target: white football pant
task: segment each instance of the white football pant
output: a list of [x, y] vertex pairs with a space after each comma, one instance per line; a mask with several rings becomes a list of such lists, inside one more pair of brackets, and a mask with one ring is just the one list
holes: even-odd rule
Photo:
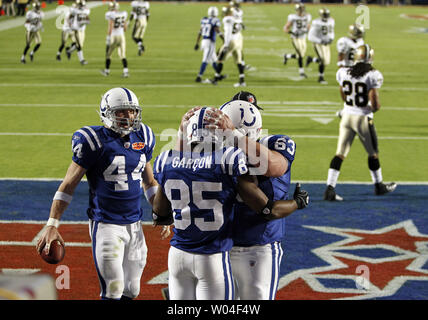
[[129, 298], [133, 298], [137, 297], [140, 291], [140, 280], [146, 263], [147, 253], [147, 248], [141, 224], [139, 221], [129, 225], [123, 225], [111, 224], [90, 220], [90, 233], [92, 241], [92, 251], [95, 264], [101, 287], [101, 294], [102, 299], [120, 299], [123, 295]]
[[212, 254], [196, 254], [183, 251], [171, 246], [169, 252], [168, 260], [169, 282], [169, 292], [171, 300], [233, 300], [234, 296], [234, 288], [231, 268], [230, 263], [229, 252], [223, 252]]
[[275, 242], [270, 244], [248, 247], [233, 247], [230, 254], [233, 275], [235, 282], [236, 298], [242, 300], [274, 300], [278, 286], [280, 268], [283, 252], [280, 242]]

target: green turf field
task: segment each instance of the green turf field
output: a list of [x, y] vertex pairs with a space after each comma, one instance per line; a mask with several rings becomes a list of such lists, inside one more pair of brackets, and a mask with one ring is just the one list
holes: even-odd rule
[[[121, 79], [122, 67], [116, 53], [113, 57], [110, 77], [104, 78], [98, 71], [104, 67], [105, 40], [107, 25], [104, 15], [108, 7], [104, 5], [91, 9], [91, 24], [87, 27], [84, 53], [89, 65], [81, 66], [75, 54], [69, 62], [63, 53], [61, 62], [54, 60], [60, 41], [60, 32], [55, 25], [56, 18], [45, 19], [42, 45], [33, 62], [19, 63], [24, 46], [24, 26], [0, 31], [0, 177], [39, 178], [62, 178], [71, 160], [70, 138], [73, 132], [83, 126], [101, 124], [96, 112], [102, 94], [114, 86], [126, 86], [135, 92], [143, 106], [143, 121], [152, 127], [157, 136], [156, 156], [169, 141], [161, 141], [160, 133], [169, 128], [176, 129], [183, 113], [191, 107], [198, 105], [220, 106], [238, 91], [232, 86], [238, 79], [237, 69], [231, 58], [224, 66], [224, 72], [230, 76], [217, 86], [194, 83], [201, 61], [201, 52], [193, 50], [201, 18], [212, 3], [164, 3], [151, 2], [151, 16], [144, 41], [147, 51], [141, 58], [137, 54], [137, 48], [128, 31], [126, 36], [130, 78]], [[336, 38], [332, 47], [332, 64], [326, 70], [327, 86], [317, 84], [318, 71], [314, 63], [307, 69], [308, 79], [297, 82], [297, 64], [295, 60], [284, 66], [282, 58], [284, 52], [293, 52], [290, 40], [282, 31], [287, 15], [294, 10], [292, 5], [278, 4], [243, 4], [245, 29], [244, 34], [245, 62], [253, 67], [246, 74], [247, 89], [255, 94], [263, 108], [263, 127], [270, 133], [281, 133], [289, 135], [296, 141], [297, 149], [292, 176], [293, 181], [325, 181], [330, 160], [335, 153], [339, 119], [333, 115], [341, 106], [338, 86], [335, 81], [336, 61], [336, 40], [346, 34], [348, 26], [358, 17], [353, 6], [329, 6], [336, 23]], [[428, 34], [414, 31], [427, 27], [428, 20], [403, 19], [400, 14], [425, 14], [428, 10], [423, 7], [386, 7], [370, 6], [370, 26], [365, 40], [375, 48], [375, 66], [384, 74], [384, 85], [380, 92], [382, 110], [374, 116], [380, 147], [380, 157], [384, 179], [388, 181], [428, 181], [427, 149], [428, 145], [428, 53]], [[370, 181], [366, 155], [358, 140], [353, 147], [342, 167], [340, 181]], [[316, 19], [320, 6], [307, 5], [307, 9]], [[130, 11], [130, 3], [121, 3], [121, 9]], [[204, 76], [211, 77], [214, 71], [208, 66]], [[57, 4], [50, 4], [44, 11], [54, 10]], [[315, 55], [312, 47], [308, 42], [308, 54]], [[14, 19], [0, 18], [0, 24]]]

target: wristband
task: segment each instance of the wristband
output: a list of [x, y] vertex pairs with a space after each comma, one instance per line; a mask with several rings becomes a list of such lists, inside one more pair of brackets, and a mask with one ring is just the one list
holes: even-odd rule
[[72, 200], [72, 196], [66, 193], [59, 191], [57, 191], [54, 196], [53, 200], [60, 200], [65, 202], [69, 204]]
[[272, 210], [274, 203], [272, 200], [268, 199], [268, 200], [264, 208], [261, 210], [260, 215], [264, 216], [271, 215], [272, 211]]
[[169, 225], [173, 224], [174, 220], [172, 213], [172, 212], [167, 216], [161, 216], [157, 215], [153, 210], [152, 212], [152, 216], [153, 220], [156, 225]]
[[59, 223], [60, 223], [58, 219], [53, 218], [49, 218], [47, 222], [46, 226], [55, 226], [53, 227], [57, 228], [59, 227]]
[[145, 191], [145, 196], [148, 202], [149, 200], [150, 202], [150, 198], [155, 195], [158, 189], [158, 186], [154, 186], [152, 187], [151, 187]]

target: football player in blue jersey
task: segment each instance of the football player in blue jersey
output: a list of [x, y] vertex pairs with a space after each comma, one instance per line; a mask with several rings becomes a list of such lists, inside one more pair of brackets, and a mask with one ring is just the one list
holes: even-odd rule
[[[216, 43], [216, 38], [217, 34], [222, 37], [220, 30], [221, 22], [217, 17], [218, 15], [218, 11], [217, 7], [213, 6], [208, 8], [208, 17], [202, 17], [200, 24], [200, 28], [194, 48], [195, 50], [199, 50], [199, 44], [202, 37], [201, 48], [203, 54], [202, 61], [199, 72], [195, 80], [197, 82], [202, 82], [202, 76], [204, 73], [207, 65], [211, 63], [216, 73], [216, 76], [218, 76], [217, 72], [217, 68]], [[208, 80], [209, 84], [211, 82]]]
[[[236, 282], [236, 296], [242, 300], [274, 300], [276, 295], [283, 252], [281, 243], [285, 235], [285, 219], [266, 220], [256, 214], [246, 201], [238, 198], [234, 206], [233, 241], [234, 245], [230, 253], [233, 275]], [[258, 186], [271, 201], [287, 200], [290, 189], [290, 182], [291, 166], [295, 156], [296, 146], [294, 141], [286, 135], [271, 135], [260, 139], [262, 121], [256, 97], [249, 92], [240, 91], [231, 100], [219, 108], [227, 117], [212, 113], [207, 121], [214, 124], [219, 128], [236, 132], [234, 135], [238, 138], [236, 142], [247, 155], [249, 164], [254, 165], [253, 176], [257, 182]], [[296, 209], [303, 209], [308, 205], [309, 199], [308, 193], [297, 185], [293, 197], [296, 202]]]
[[278, 219], [290, 214], [299, 207], [299, 201], [305, 201], [302, 197], [297, 200], [290, 200], [273, 202], [258, 188], [251, 176], [247, 175], [248, 169], [245, 155], [238, 147], [223, 147], [223, 140], [221, 136], [207, 128], [206, 114], [209, 109], [205, 107], [192, 112], [192, 116], [186, 121], [183, 145], [190, 146], [190, 150], [169, 150], [162, 153], [155, 159], [154, 170], [155, 177], [160, 185], [153, 204], [153, 216], [156, 224], [174, 224], [173, 235], [168, 259], [169, 281], [169, 295], [172, 300], [212, 299], [216, 300], [225, 299], [229, 300], [234, 298], [234, 286], [230, 263], [229, 252], [232, 247], [233, 217], [232, 210], [238, 191], [242, 198], [262, 220]]
[[58, 230], [59, 220], [71, 201], [75, 189], [85, 174], [89, 187], [89, 206], [87, 211], [92, 242], [92, 251], [96, 269], [100, 282], [102, 299], [126, 299], [138, 297], [140, 289], [140, 279], [146, 263], [147, 248], [141, 224], [142, 212], [141, 200], [143, 192], [151, 204], [158, 187], [150, 163], [155, 145], [155, 136], [151, 128], [142, 122], [141, 117], [142, 109], [136, 96], [131, 90], [124, 88], [113, 88], [105, 93], [101, 99], [99, 115], [104, 126], [85, 126], [75, 132], [71, 140], [73, 156], [65, 177], [54, 196], [47, 225], [35, 248], [40, 252], [44, 248], [48, 252], [51, 241], [58, 240], [64, 244], [64, 240]]

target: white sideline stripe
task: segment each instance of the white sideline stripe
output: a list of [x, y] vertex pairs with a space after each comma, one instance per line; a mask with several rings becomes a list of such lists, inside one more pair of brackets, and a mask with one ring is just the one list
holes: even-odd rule
[[[280, 89], [300, 89], [305, 90], [310, 89], [323, 90], [321, 89], [337, 90], [337, 86], [312, 86], [280, 85], [251, 85], [250, 87], [255, 89], [259, 88]], [[196, 84], [132, 84], [133, 87], [142, 88], [201, 88], [201, 86]], [[57, 87], [64, 84], [60, 83], [0, 83], [0, 87]], [[428, 87], [424, 88], [404, 87], [383, 87], [382, 90], [387, 91], [428, 91]], [[100, 87], [104, 88], [107, 84], [99, 82], [101, 83], [66, 83], [67, 87]], [[216, 88], [229, 88], [232, 86], [229, 84], [221, 84], [216, 86]], [[116, 84], [110, 84], [110, 86], [115, 86], [119, 87], [124, 84], [118, 83]]]
[[[46, 224], [47, 220], [46, 218], [46, 221], [34, 220], [14, 220], [16, 221], [8, 220], [0, 220], [0, 224], [10, 224], [14, 223], [21, 224], [39, 224], [43, 225]], [[88, 225], [89, 220], [77, 221], [73, 221], [61, 220], [60, 225]], [[18, 180], [33, 181], [36, 179], [28, 178], [0, 178], [0, 180]], [[153, 222], [147, 221], [142, 221], [140, 222], [144, 225], [151, 225], [152, 223]], [[45, 178], [37, 179], [37, 180], [42, 181], [52, 181], [52, 179], [41, 180]], [[58, 181], [62, 181], [62, 179], [55, 179]]]
[[[55, 181], [62, 181], [64, 178], [30, 178], [8, 177], [0, 177], [0, 181], [12, 180], [23, 181], [40, 181], [44, 182]], [[26, 220], [19, 220], [15, 221], [5, 220], [0, 220], [0, 223], [24, 223], [45, 224], [47, 220], [46, 221]], [[428, 181], [394, 181], [399, 185], [428, 185]], [[298, 182], [302, 183], [311, 184], [326, 184], [326, 180], [297, 180], [295, 181], [291, 181], [291, 184], [294, 184]], [[362, 181], [340, 181], [339, 184], [358, 185], [358, 184], [365, 185], [372, 185], [374, 182]], [[61, 224], [87, 224], [89, 221], [61, 221]], [[151, 224], [151, 222], [142, 221], [142, 224]]]
[[[36, 243], [36, 241], [0, 241], [0, 246], [34, 246]], [[91, 242], [66, 242], [66, 247], [90, 247], [92, 246]]]
[[[73, 133], [36, 133], [4, 132], [0, 132], [0, 136], [62, 136], [71, 137]], [[299, 138], [304, 139], [308, 138], [313, 139], [336, 139], [339, 137], [336, 135], [297, 135], [289, 134], [289, 136], [295, 138], [293, 139]], [[388, 136], [384, 137], [378, 137], [379, 140], [428, 140], [428, 137], [415, 137]], [[296, 117], [305, 117], [312, 116], [323, 117], [328, 115], [322, 115], [318, 114], [314, 115], [302, 115], [290, 115]], [[155, 133], [155, 136], [174, 136], [177, 134], [171, 134]]]
[[[4, 31], [10, 29], [21, 26], [23, 26], [25, 21], [25, 17], [21, 17], [23, 18], [17, 18], [0, 22], [0, 31]], [[59, 15], [56, 11], [56, 9], [52, 10], [51, 10], [44, 12], [45, 16], [44, 15], [43, 21], [54, 18], [58, 17]], [[103, 2], [99, 1], [95, 1], [93, 2], [88, 2], [87, 6], [88, 8], [92, 8], [97, 7], [103, 5]]]
[[[96, 104], [42, 104], [38, 103], [30, 104], [13, 104], [1, 103], [0, 107], [30, 107], [28, 108], [37, 107], [51, 107], [55, 108], [60, 107], [65, 107], [86, 108], [90, 107], [91, 108], [98, 108], [100, 107]], [[194, 107], [194, 105], [143, 105], [143, 108], [190, 108]]]

